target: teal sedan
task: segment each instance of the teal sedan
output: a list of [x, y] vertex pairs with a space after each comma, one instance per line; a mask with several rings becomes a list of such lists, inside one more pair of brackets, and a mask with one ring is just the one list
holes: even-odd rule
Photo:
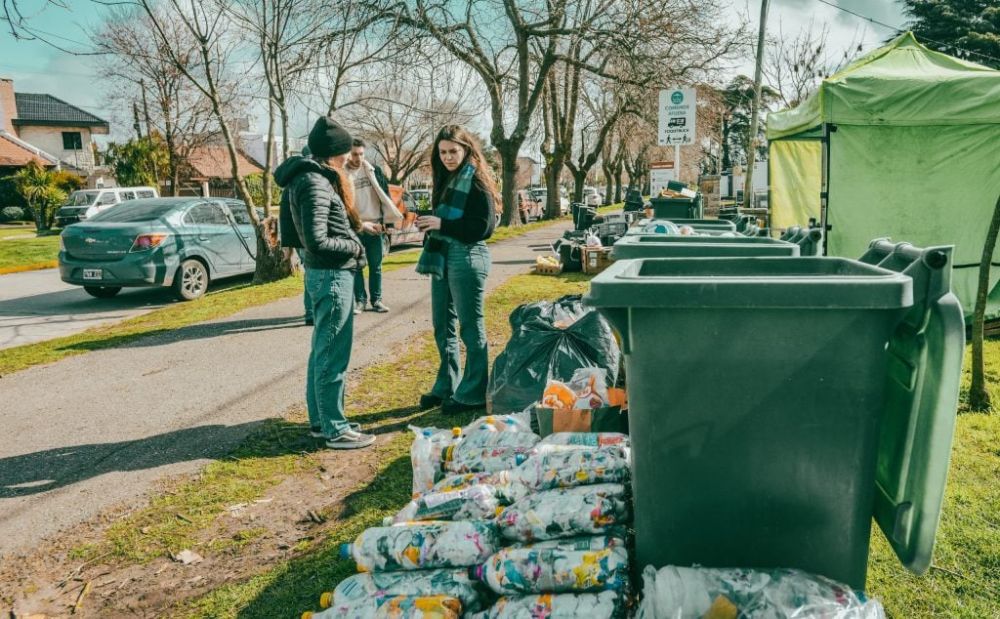
[[124, 287], [170, 287], [179, 300], [194, 300], [204, 295], [213, 280], [251, 273], [255, 270], [256, 239], [253, 227], [243, 201], [219, 198], [156, 198], [135, 200], [120, 204], [85, 221], [67, 226], [60, 236], [59, 268], [62, 281], [83, 287], [86, 292], [97, 298], [112, 298]]

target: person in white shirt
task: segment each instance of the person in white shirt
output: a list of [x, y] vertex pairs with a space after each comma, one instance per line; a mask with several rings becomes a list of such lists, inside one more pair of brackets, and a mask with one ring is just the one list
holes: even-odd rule
[[355, 192], [355, 203], [363, 223], [363, 229], [360, 238], [365, 249], [369, 275], [368, 290], [366, 294], [364, 273], [360, 270], [356, 273], [354, 290], [355, 298], [354, 310], [356, 314], [366, 309], [367, 303], [370, 297], [372, 311], [383, 313], [388, 312], [390, 308], [382, 301], [382, 266], [385, 226], [399, 224], [403, 219], [402, 214], [393, 203], [389, 195], [388, 184], [384, 174], [378, 167], [374, 166], [365, 159], [365, 142], [360, 139], [354, 139], [350, 155], [345, 166], [353, 181]]

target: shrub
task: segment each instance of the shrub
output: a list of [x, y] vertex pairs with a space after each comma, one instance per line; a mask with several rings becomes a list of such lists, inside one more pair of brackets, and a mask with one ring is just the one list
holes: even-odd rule
[[0, 222], [21, 221], [26, 219], [26, 214], [23, 208], [15, 206], [9, 206], [0, 209]]

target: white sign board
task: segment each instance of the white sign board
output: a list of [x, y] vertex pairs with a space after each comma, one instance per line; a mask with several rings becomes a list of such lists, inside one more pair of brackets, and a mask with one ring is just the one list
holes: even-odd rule
[[664, 162], [662, 163], [653, 163], [650, 167], [650, 188], [653, 195], [657, 195], [661, 191], [667, 187], [669, 181], [673, 180], [677, 180], [677, 175], [672, 162]]
[[696, 138], [696, 90], [688, 88], [677, 88], [673, 89], [661, 90], [659, 96], [659, 117], [658, 144], [662, 146], [683, 145], [693, 144]]

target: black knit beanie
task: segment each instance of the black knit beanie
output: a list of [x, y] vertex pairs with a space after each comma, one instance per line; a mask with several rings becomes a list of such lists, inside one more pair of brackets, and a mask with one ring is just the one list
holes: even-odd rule
[[318, 119], [309, 134], [307, 143], [313, 157], [323, 159], [348, 153], [352, 147], [353, 137], [331, 117], [327, 116]]

